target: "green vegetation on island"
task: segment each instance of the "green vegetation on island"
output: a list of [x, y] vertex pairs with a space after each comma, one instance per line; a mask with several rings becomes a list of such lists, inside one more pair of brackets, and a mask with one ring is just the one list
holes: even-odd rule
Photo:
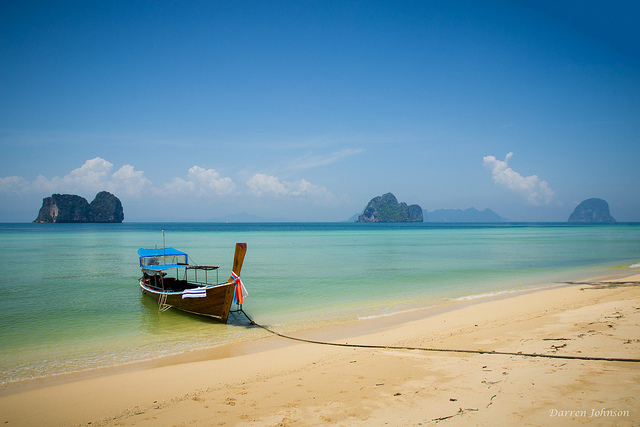
[[33, 222], [36, 223], [121, 223], [124, 218], [124, 214], [122, 205], [119, 199], [112, 194], [106, 191], [102, 191], [96, 195], [93, 201], [89, 204], [86, 199], [80, 196], [67, 194], [53, 194], [52, 196], [44, 198], [42, 206], [37, 217]]
[[387, 193], [383, 195], [373, 198], [368, 204], [364, 211], [355, 222], [423, 222], [423, 212], [421, 206], [414, 204], [408, 206], [405, 202], [399, 203], [396, 197], [391, 193]]
[[609, 206], [605, 200], [597, 198], [592, 198], [583, 201], [578, 205], [570, 216], [567, 222], [574, 223], [614, 223], [617, 221], [610, 215]]

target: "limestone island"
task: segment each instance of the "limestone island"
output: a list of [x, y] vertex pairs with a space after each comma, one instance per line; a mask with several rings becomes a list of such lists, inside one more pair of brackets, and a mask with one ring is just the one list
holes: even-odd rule
[[37, 217], [33, 222], [36, 223], [122, 223], [124, 218], [124, 213], [121, 201], [114, 195], [106, 191], [101, 191], [96, 196], [93, 201], [89, 204], [86, 199], [80, 196], [67, 194], [54, 194], [50, 197], [44, 198], [42, 206]]
[[378, 222], [423, 222], [423, 210], [419, 205], [415, 204], [408, 206], [405, 202], [399, 203], [396, 198], [391, 192], [386, 194], [373, 198], [368, 204], [364, 211], [355, 222], [363, 223]]
[[592, 198], [583, 201], [578, 205], [570, 216], [568, 220], [569, 223], [616, 223], [616, 220], [611, 216], [608, 203], [605, 200], [597, 198]]

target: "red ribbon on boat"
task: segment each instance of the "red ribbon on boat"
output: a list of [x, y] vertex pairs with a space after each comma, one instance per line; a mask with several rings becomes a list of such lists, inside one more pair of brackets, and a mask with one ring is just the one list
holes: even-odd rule
[[247, 296], [248, 296], [248, 292], [245, 287], [240, 278], [236, 273], [232, 271], [231, 275], [234, 279], [234, 283], [236, 284], [235, 295], [235, 302], [239, 304], [243, 304], [243, 298]]

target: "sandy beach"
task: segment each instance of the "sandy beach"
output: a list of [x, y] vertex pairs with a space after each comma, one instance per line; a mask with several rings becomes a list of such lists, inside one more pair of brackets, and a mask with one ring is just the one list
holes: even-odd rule
[[[640, 359], [640, 274], [613, 277], [592, 279], [576, 284], [456, 303], [403, 314], [294, 333], [299, 338], [342, 343], [436, 349], [453, 349], [503, 352], [508, 354], [471, 353], [320, 345], [290, 340], [266, 333], [263, 339], [136, 364], [9, 385], [0, 389], [0, 423], [9, 426], [52, 426], [243, 425], [301, 426], [306, 425], [481, 425], [640, 425], [640, 362], [587, 359], [591, 357]], [[517, 353], [582, 357], [586, 359], [568, 359], [524, 356]]]

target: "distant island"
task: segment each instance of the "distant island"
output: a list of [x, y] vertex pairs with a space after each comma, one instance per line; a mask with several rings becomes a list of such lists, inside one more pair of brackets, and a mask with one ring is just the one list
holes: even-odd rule
[[414, 204], [408, 206], [405, 202], [399, 203], [396, 197], [391, 193], [387, 193], [373, 198], [355, 222], [363, 223], [380, 222], [423, 222], [423, 212], [421, 206]]
[[[480, 211], [473, 207], [466, 209], [440, 209], [430, 212], [423, 210], [421, 216], [416, 209], [421, 207], [417, 205], [406, 206], [406, 203], [398, 203], [396, 197], [391, 193], [386, 194], [372, 199], [362, 213], [356, 214], [346, 221], [347, 222], [420, 222], [443, 223], [485, 223], [508, 222], [508, 219], [502, 217], [491, 209], [486, 209]], [[403, 209], [406, 209], [406, 213], [403, 213]], [[403, 219], [398, 221], [397, 218]]]
[[609, 206], [605, 200], [597, 198], [591, 198], [586, 200], [585, 200], [578, 205], [570, 216], [568, 220], [569, 223], [614, 223], [617, 221], [610, 215]]
[[451, 223], [452, 222], [477, 223], [507, 222], [508, 220], [502, 217], [495, 212], [488, 208], [480, 211], [472, 207], [464, 210], [460, 209], [439, 209], [429, 213], [425, 212], [424, 214], [425, 222]]
[[102, 191], [96, 195], [93, 201], [89, 204], [86, 199], [80, 196], [67, 194], [54, 194], [50, 197], [44, 198], [42, 206], [37, 217], [33, 222], [36, 223], [122, 223], [124, 218], [123, 208], [120, 200], [112, 194], [106, 191]]

